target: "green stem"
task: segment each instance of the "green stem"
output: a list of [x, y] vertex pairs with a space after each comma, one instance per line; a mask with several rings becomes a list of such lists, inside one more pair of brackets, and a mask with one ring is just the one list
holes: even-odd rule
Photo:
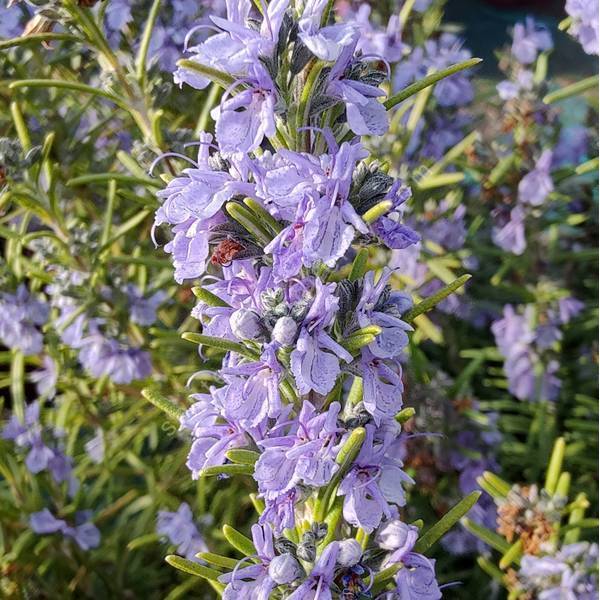
[[111, 101], [121, 108], [131, 113], [130, 107], [118, 97], [112, 94], [85, 84], [61, 80], [49, 79], [26, 79], [13, 82], [10, 84], [9, 89], [30, 88], [53, 88], [68, 89], [74, 91], [100, 96]]
[[408, 86], [396, 94], [390, 97], [383, 105], [389, 110], [411, 96], [443, 79], [463, 70], [470, 68], [483, 61], [479, 58], [473, 58], [468, 60], [451, 66], [441, 71], [432, 74]]
[[14, 47], [36, 43], [55, 41], [82, 41], [81, 39], [73, 35], [65, 33], [55, 33], [50, 32], [44, 33], [30, 34], [16, 38], [0, 41], [0, 50], [5, 50]]
[[[311, 101], [316, 83], [325, 65], [322, 61], [316, 61], [310, 69], [300, 99], [296, 119], [296, 133], [300, 128], [310, 125], [310, 116]], [[310, 131], [303, 131], [298, 133], [301, 143], [298, 149], [308, 151], [310, 135]]]
[[221, 93], [221, 88], [217, 83], [213, 83], [203, 104], [202, 108], [195, 130], [195, 136], [198, 137], [201, 132], [205, 131], [208, 125], [212, 108], [216, 105], [218, 99]]
[[21, 423], [24, 423], [25, 405], [24, 377], [25, 373], [24, 364], [24, 356], [22, 352], [18, 350], [14, 350], [12, 355], [11, 370], [10, 374], [11, 378], [11, 385], [10, 385], [13, 410], [16, 416]]
[[117, 188], [115, 179], [110, 179], [108, 187], [106, 212], [105, 210], [103, 229], [101, 239], [101, 245], [105, 245], [109, 238], [111, 230], [114, 207], [116, 196], [116, 190]]
[[149, 13], [148, 19], [146, 23], [142, 39], [136, 61], [136, 76], [141, 88], [144, 88], [146, 80], [146, 66], [148, 53], [152, 35], [156, 20], [158, 16], [161, 0], [154, 0]]

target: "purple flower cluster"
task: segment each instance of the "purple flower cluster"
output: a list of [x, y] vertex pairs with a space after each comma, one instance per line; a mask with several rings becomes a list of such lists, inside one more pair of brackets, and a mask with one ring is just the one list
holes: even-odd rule
[[492, 232], [492, 238], [495, 244], [504, 250], [520, 256], [525, 251], [527, 243], [525, 234], [526, 230], [525, 226], [527, 216], [531, 209], [542, 206], [554, 189], [554, 184], [550, 172], [553, 161], [553, 151], [544, 149], [536, 162], [534, 168], [521, 179], [518, 185], [517, 204], [508, 211], [500, 210], [496, 211], [495, 222]]
[[599, 51], [599, 5], [598, 0], [566, 0], [565, 9], [571, 19], [571, 23], [569, 29], [569, 33], [577, 39], [586, 53], [592, 55], [598, 55]]
[[429, 559], [422, 555], [412, 551], [418, 536], [418, 531], [416, 527], [408, 525], [397, 519], [392, 519], [384, 524], [378, 532], [376, 540], [380, 548], [390, 552], [383, 565], [390, 566], [401, 561], [403, 566], [395, 576], [396, 590], [383, 596], [389, 600], [403, 600], [404, 598], [424, 600], [438, 600], [443, 597], [435, 576], [435, 560]]
[[26, 407], [23, 421], [13, 414], [3, 429], [1, 435], [3, 439], [12, 440], [18, 447], [27, 451], [25, 462], [27, 468], [33, 475], [47, 470], [57, 484], [67, 482], [69, 494], [73, 496], [79, 487], [79, 483], [73, 472], [72, 458], [66, 455], [60, 443], [62, 432], [57, 430], [47, 432], [40, 422], [40, 406], [38, 402], [34, 402]]
[[96, 378], [107, 376], [116, 384], [127, 384], [133, 381], [147, 378], [152, 373], [152, 366], [149, 355], [146, 351], [124, 344], [113, 338], [108, 337], [101, 332], [97, 324], [89, 322], [87, 334], [74, 347], [78, 349], [78, 359], [84, 369], [92, 376]]
[[[196, 396], [197, 401], [182, 418], [182, 426], [192, 431], [194, 440], [187, 464], [196, 478], [204, 468], [225, 463], [228, 449], [255, 445], [263, 450], [255, 468], [255, 478], [268, 506], [262, 516], [279, 530], [295, 525], [294, 505], [302, 500], [307, 487], [318, 489], [328, 484], [338, 468], [335, 459], [349, 432], [344, 423], [358, 414], [374, 423], [367, 426], [367, 436], [355, 465], [342, 481], [338, 493], [344, 496], [344, 515], [348, 522], [369, 530], [376, 528], [383, 515], [390, 514], [389, 504], [403, 505], [404, 501], [399, 481], [406, 479], [394, 454], [393, 441], [400, 432], [393, 418], [402, 406], [401, 354], [408, 342], [409, 327], [399, 315], [411, 305], [404, 295], [391, 292], [387, 286], [390, 272], [383, 274], [376, 283], [371, 272], [353, 287], [324, 283], [316, 277], [276, 282], [271, 267], [262, 267], [257, 273], [251, 261], [243, 260], [223, 268], [223, 279], [205, 287], [228, 305], [213, 307], [200, 302], [192, 314], [202, 320], [204, 334], [251, 345], [255, 351], [248, 358], [233, 354], [227, 357], [220, 371], [224, 386]], [[318, 411], [340, 378], [354, 372], [361, 372], [364, 392], [362, 401], [342, 412], [337, 400]], [[382, 331], [355, 356], [340, 343], [369, 325], [377, 325]], [[354, 304], [354, 314], [340, 313], [340, 305]], [[384, 483], [389, 479], [397, 481], [396, 489]], [[367, 484], [357, 489], [356, 482], [364, 479]], [[306, 398], [299, 404], [295, 397]]]
[[[264, 253], [272, 257], [274, 279], [281, 280], [297, 276], [303, 267], [310, 268], [321, 262], [332, 269], [346, 253], [357, 236], [375, 234], [391, 248], [403, 248], [418, 240], [416, 234], [401, 224], [394, 215], [408, 197], [407, 188], [383, 174], [367, 171], [361, 181], [356, 180], [366, 169], [361, 161], [368, 156], [360, 142], [344, 143], [339, 146], [332, 141], [331, 153], [317, 156], [285, 150], [274, 153], [265, 152], [258, 159], [237, 153], [225, 158], [222, 151], [216, 156], [210, 154], [211, 138], [205, 134], [202, 139], [197, 163], [184, 171], [184, 176], [174, 178], [158, 196], [165, 200], [156, 215], [155, 225], [171, 223], [174, 238], [164, 249], [173, 255], [176, 281], [202, 276], [210, 259], [213, 264], [228, 264], [232, 259], [257, 258], [263, 255], [263, 249], [230, 224], [223, 209], [225, 204], [241, 196], [256, 199], [277, 221], [276, 228], [277, 234], [264, 248]], [[389, 200], [393, 206], [389, 214], [369, 225], [360, 217], [368, 208], [361, 199], [365, 189], [373, 189], [380, 201]], [[241, 147], [252, 148], [255, 142], [242, 142]], [[235, 144], [237, 134], [227, 143]], [[234, 119], [241, 113], [233, 111]]]
[[[152, 33], [148, 52], [151, 59], [156, 62], [161, 70], [167, 72], [172, 72], [185, 44], [185, 32], [192, 27], [202, 25], [202, 3], [192, 0], [171, 0], [160, 12]], [[127, 0], [111, 0], [107, 5], [104, 22], [107, 36], [112, 45], [117, 46], [128, 27], [137, 22], [142, 22], [146, 15], [147, 7], [144, 2]]]
[[[285, 596], [290, 600], [303, 600], [307, 598], [330, 600], [334, 597], [332, 590], [360, 597], [363, 593], [368, 594], [370, 586], [364, 583], [368, 572], [363, 565], [363, 548], [353, 537], [330, 542], [322, 549], [317, 559], [308, 560], [315, 564], [307, 574], [298, 559], [307, 560], [306, 552], [321, 536], [321, 532], [308, 531], [304, 536], [305, 540], [298, 548], [288, 543], [283, 551], [280, 538], [276, 538], [270, 525], [254, 525], [252, 529], [252, 539], [257, 552], [255, 564], [240, 568], [219, 578], [222, 583], [227, 584], [222, 597], [229, 600], [239, 597], [256, 598], [268, 598], [276, 587], [285, 586], [293, 591]], [[417, 528], [395, 519], [385, 522], [376, 536], [377, 545], [388, 553], [384, 565], [391, 566], [395, 563], [403, 564], [395, 576], [396, 590], [386, 593], [384, 597], [390, 600], [399, 600], [405, 598], [418, 598], [422, 600], [439, 600], [442, 596], [435, 577], [435, 561], [412, 551], [418, 535]]]
[[20, 285], [14, 295], [6, 292], [0, 293], [0, 342], [9, 348], [20, 351], [25, 355], [33, 355], [42, 353], [43, 341], [43, 336], [39, 328], [47, 322], [49, 314], [49, 309], [48, 305], [32, 296], [24, 285]]
[[[429, 74], [430, 70], [438, 71], [471, 58], [471, 52], [463, 46], [462, 39], [451, 33], [444, 33], [436, 40], [428, 39], [423, 46], [414, 48], [407, 58], [399, 63], [395, 69], [394, 84], [394, 89], [401, 89]], [[459, 107], [471, 103], [474, 97], [474, 90], [468, 72], [462, 71], [444, 79], [435, 86], [433, 93], [440, 107]]]
[[[268, 525], [253, 525], [252, 530], [252, 540], [257, 552], [257, 561], [252, 565], [238, 568], [231, 573], [220, 576], [218, 580], [227, 585], [222, 596], [226, 600], [242, 597], [247, 598], [269, 598], [274, 589], [281, 585], [295, 587], [294, 591], [286, 596], [289, 600], [301, 600], [311, 598], [329, 600], [333, 598], [331, 590], [335, 580], [340, 580], [350, 588], [358, 593], [368, 588], [361, 579], [367, 572], [360, 564], [362, 556], [362, 549], [359, 543], [353, 538], [328, 543], [317, 558], [308, 559], [306, 553], [314, 550], [315, 542], [322, 538], [322, 532], [309, 531], [305, 535], [304, 550], [294, 547], [294, 544], [287, 544], [284, 551], [280, 551], [280, 540], [275, 538], [272, 528]], [[315, 563], [307, 574], [298, 559], [302, 554], [307, 562]]]
[[534, 89], [534, 74], [532, 68], [540, 53], [549, 51], [554, 47], [550, 32], [542, 25], [538, 23], [531, 17], [527, 17], [524, 23], [515, 24], [512, 34], [513, 39], [510, 54], [509, 78], [498, 84], [497, 89], [501, 99], [507, 101], [515, 99]]
[[196, 525], [193, 520], [192, 512], [188, 504], [184, 502], [179, 507], [176, 512], [172, 512], [163, 510], [159, 511], [157, 517], [156, 530], [158, 534], [167, 538], [170, 543], [177, 546], [177, 553], [191, 560], [198, 561], [196, 553], [209, 551]]
[[519, 590], [528, 595], [543, 600], [551, 600], [555, 598], [586, 600], [592, 600], [598, 596], [598, 545], [585, 542], [580, 542], [562, 546], [558, 553], [541, 556], [526, 555], [521, 560], [521, 565], [517, 575]]
[[[74, 288], [83, 286], [87, 280], [86, 274], [79, 272], [67, 272], [59, 270], [54, 282], [45, 289], [59, 313], [54, 322], [54, 326], [64, 344], [77, 351], [79, 361], [83, 368], [94, 377], [99, 378], [107, 375], [114, 383], [125, 384], [148, 377], [152, 371], [152, 366], [148, 352], [132, 345], [128, 340], [108, 333], [110, 324], [103, 318], [89, 316], [87, 309], [71, 292]], [[156, 310], [165, 299], [164, 292], [158, 292], [148, 297], [144, 296], [136, 286], [129, 284], [122, 290], [103, 290], [103, 296], [108, 301], [115, 301], [114, 296], [118, 295], [130, 312], [132, 322], [147, 327], [156, 321]]]
[[536, 60], [539, 53], [552, 49], [553, 45], [552, 39], [550, 34], [545, 27], [535, 22], [533, 18], [527, 17], [524, 23], [517, 23], [513, 30], [513, 41], [511, 49], [512, 56], [522, 65], [532, 65]]
[[[248, 566], [241, 565], [219, 579], [227, 586], [222, 597], [268, 597], [275, 588], [284, 585], [289, 598], [332, 598], [332, 590], [343, 593], [367, 591], [368, 572], [360, 543], [349, 537], [340, 541], [324, 522], [333, 505], [339, 506], [338, 524], [348, 537], [354, 528], [368, 535], [396, 516], [406, 501], [403, 485], [411, 482], [401, 464], [400, 426], [395, 418], [402, 407], [402, 363], [411, 327], [401, 317], [413, 304], [407, 295], [390, 290], [391, 270], [358, 273], [350, 278], [332, 276], [357, 253], [353, 245], [383, 244], [392, 249], [408, 248], [420, 239], [417, 233], [402, 223], [403, 206], [412, 192], [373, 162], [358, 136], [383, 134], [387, 129], [387, 113], [380, 100], [385, 74], [374, 64], [403, 48], [397, 34], [385, 39], [366, 22], [366, 8], [343, 23], [330, 20], [328, 0], [308, 0], [299, 15], [289, 8], [287, 0], [273, 0], [256, 14], [249, 0], [227, 2], [227, 17], [211, 16], [217, 33], [188, 50], [197, 68], [179, 67], [174, 80], [202, 90], [214, 79], [230, 81], [213, 113], [216, 134], [201, 133], [197, 160], [178, 155], [191, 164], [157, 193], [162, 203], [156, 214], [155, 228], [168, 223], [173, 237], [164, 249], [172, 255], [176, 281], [203, 278], [193, 315], [203, 327], [198, 342], [227, 351], [217, 372], [218, 384], [191, 397], [196, 401], [181, 417], [181, 427], [191, 432], [192, 442], [187, 463], [193, 477], [231, 471], [237, 456], [255, 456], [250, 465], [263, 509], [252, 534], [257, 554]], [[440, 598], [432, 561], [410, 552], [414, 539], [404, 553], [393, 547], [394, 561], [404, 565], [397, 579], [398, 596], [430, 590], [430, 598]], [[441, 45], [438, 54], [452, 54], [439, 61], [456, 61], [449, 46]], [[296, 527], [298, 540], [285, 536]]]
[[392, 15], [384, 29], [373, 22], [372, 17], [372, 9], [369, 4], [363, 3], [354, 11], [349, 7], [341, 7], [339, 14], [344, 21], [352, 24], [360, 31], [360, 38], [357, 45], [357, 50], [368, 56], [379, 57], [389, 63], [397, 63], [409, 49], [407, 45], [402, 42], [400, 25], [398, 15]]
[[528, 304], [522, 312], [517, 312], [511, 304], [504, 307], [503, 317], [492, 324], [492, 329], [497, 345], [505, 360], [504, 367], [509, 383], [509, 391], [520, 400], [556, 400], [561, 388], [561, 382], [557, 375], [559, 364], [551, 351], [562, 338], [561, 328], [581, 312], [584, 304], [573, 298], [562, 298], [553, 306], [540, 315], [535, 306]]
[[42, 535], [61, 532], [63, 536], [71, 538], [75, 541], [82, 550], [87, 551], [96, 548], [100, 545], [101, 535], [98, 529], [90, 520], [91, 515], [90, 511], [84, 511], [76, 514], [76, 524], [73, 526], [69, 525], [65, 520], [56, 518], [48, 508], [46, 508], [38, 512], [32, 513], [29, 518], [29, 522], [32, 530], [36, 533]]

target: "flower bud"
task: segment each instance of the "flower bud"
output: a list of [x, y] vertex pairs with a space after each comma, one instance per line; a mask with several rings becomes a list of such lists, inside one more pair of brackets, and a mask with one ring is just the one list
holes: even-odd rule
[[259, 317], [255, 312], [241, 308], [232, 313], [229, 319], [229, 324], [234, 335], [241, 340], [253, 340], [259, 338], [263, 332], [263, 328]]
[[284, 537], [278, 537], [274, 542], [274, 546], [277, 552], [283, 554], [287, 553], [294, 554], [296, 553], [296, 545], [290, 540]]
[[361, 560], [362, 554], [362, 548], [359, 542], [352, 538], [350, 538], [339, 542], [339, 551], [337, 559], [338, 564], [344, 567], [350, 567], [355, 565]]
[[399, 520], [395, 519], [386, 523], [380, 530], [376, 537], [376, 541], [380, 547], [386, 550], [395, 551], [394, 555], [400, 558], [405, 554], [411, 551], [418, 537], [418, 530], [415, 526], [408, 525]]
[[297, 324], [290, 316], [283, 316], [277, 320], [273, 329], [272, 338], [276, 341], [285, 346], [291, 345], [295, 338], [297, 331]]
[[316, 540], [320, 540], [324, 538], [328, 531], [328, 527], [327, 523], [313, 523], [311, 530], [313, 533]]
[[308, 562], [313, 562], [316, 558], [316, 546], [314, 541], [307, 540], [298, 545], [297, 550], [297, 556], [301, 559]]
[[298, 561], [289, 553], [287, 553], [274, 557], [270, 562], [268, 570], [270, 578], [277, 584], [288, 584], [304, 575], [304, 571]]

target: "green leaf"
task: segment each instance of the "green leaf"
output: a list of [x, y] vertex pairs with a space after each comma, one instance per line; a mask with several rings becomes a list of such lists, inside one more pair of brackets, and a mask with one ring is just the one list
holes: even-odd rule
[[298, 108], [295, 121], [295, 130], [302, 142], [299, 149], [308, 150], [308, 142], [310, 133], [307, 130], [299, 131], [300, 128], [310, 125], [310, 110], [316, 87], [319, 81], [320, 74], [327, 64], [320, 60], [312, 59], [305, 69], [309, 69], [300, 96]]
[[226, 452], [226, 457], [232, 462], [237, 464], [248, 465], [253, 465], [259, 460], [260, 454], [254, 451], [245, 449], [232, 449]]
[[490, 173], [488, 178], [484, 183], [484, 188], [489, 189], [503, 182], [506, 176], [515, 163], [516, 158], [514, 154], [510, 154], [510, 155], [503, 157], [495, 166]]
[[270, 229], [274, 236], [278, 234], [284, 229], [281, 224], [258, 203], [258, 202], [251, 198], [245, 198], [244, 203], [254, 214], [259, 221], [265, 228]]
[[229, 304], [211, 292], [201, 287], [197, 286], [192, 288], [193, 294], [202, 302], [212, 307], [229, 307]]
[[551, 104], [582, 93], [590, 89], [597, 89], [600, 79], [599, 75], [595, 75], [559, 89], [550, 93], [543, 98], [543, 102], [546, 104]]
[[252, 235], [262, 246], [266, 246], [271, 241], [273, 236], [269, 232], [262, 224], [258, 218], [244, 206], [234, 202], [228, 202], [225, 206], [226, 212]]
[[10, 110], [17, 133], [18, 138], [24, 152], [26, 152], [31, 149], [31, 141], [28, 129], [18, 102], [11, 102], [10, 106]]
[[235, 82], [235, 78], [224, 72], [201, 64], [195, 61], [187, 59], [182, 59], [177, 62], [177, 66], [197, 72], [222, 87], [227, 88]]
[[443, 300], [465, 284], [471, 277], [471, 274], [465, 274], [440, 290], [435, 294], [425, 299], [402, 316], [404, 321], [409, 322], [413, 320], [418, 316], [430, 310]]
[[358, 427], [352, 431], [343, 445], [336, 458], [336, 462], [340, 467], [336, 472], [328, 485], [325, 489], [322, 496], [318, 498], [314, 512], [314, 520], [317, 522], [323, 522], [327, 512], [332, 497], [339, 483], [351, 467], [356, 457], [360, 452], [366, 436], [366, 431], [364, 427]]
[[341, 520], [343, 513], [343, 508], [341, 500], [337, 500], [329, 510], [325, 518], [325, 522], [327, 526], [327, 532], [325, 536], [321, 541], [319, 545], [321, 548], [325, 548], [330, 543], [335, 540], [338, 530], [338, 526]]
[[229, 525], [225, 524], [222, 529], [225, 539], [236, 549], [246, 556], [251, 556], [256, 554], [256, 550], [251, 540]]
[[151, 210], [142, 210], [123, 223], [118, 227], [114, 229], [114, 233], [111, 239], [101, 246], [99, 252], [101, 253], [109, 248], [123, 236], [139, 225], [151, 214]]
[[203, 345], [215, 348], [225, 352], [234, 352], [251, 359], [255, 361], [258, 357], [257, 354], [240, 343], [221, 338], [190, 332], [186, 332], [181, 335], [182, 339], [201, 345]]
[[108, 172], [106, 173], [88, 174], [76, 177], [69, 180], [65, 183], [69, 187], [76, 187], [94, 183], [105, 184], [113, 180], [130, 185], [141, 185], [159, 188], [163, 187], [161, 182], [155, 179], [147, 178], [142, 178], [117, 172]]
[[433, 526], [419, 538], [414, 547], [415, 552], [424, 553], [434, 544], [462, 518], [476, 504], [481, 494], [480, 490], [472, 492], [452, 508]]
[[25, 407], [25, 361], [24, 354], [18, 350], [13, 350], [12, 355], [10, 374], [10, 386], [13, 411], [20, 422], [24, 423]]
[[226, 569], [235, 569], [240, 561], [230, 558], [208, 552], [201, 552], [197, 554], [196, 553], [196, 557], [209, 563]]
[[356, 354], [360, 349], [372, 343], [376, 340], [376, 336], [369, 334], [363, 334], [350, 337], [343, 341], [342, 345], [346, 350], [352, 354]]
[[[372, 582], [372, 593], [375, 594], [378, 592], [382, 591], [385, 586], [398, 572], [403, 566], [401, 562], [397, 562], [383, 569], [377, 573], [375, 575]], [[369, 583], [370, 578], [367, 578], [366, 583]]]
[[116, 181], [113, 179], [108, 182], [107, 198], [107, 202], [105, 211], [103, 228], [100, 241], [101, 245], [103, 245], [107, 243], [110, 237], [113, 216], [116, 197]]
[[396, 94], [391, 97], [383, 104], [388, 110], [405, 100], [411, 96], [443, 79], [461, 71], [472, 67], [483, 61], [479, 58], [473, 58], [468, 60], [451, 66], [443, 70], [432, 74], [408, 86]]
[[415, 97], [406, 123], [404, 134], [405, 143], [411, 139], [417, 127], [422, 120], [423, 115], [426, 109], [428, 101], [431, 95], [433, 87], [426, 87], [418, 92]]
[[406, 23], [413, 9], [416, 0], [406, 0], [402, 5], [398, 17], [400, 25], [400, 31], [403, 31]]
[[16, 239], [20, 237], [20, 235], [18, 232], [1, 225], [0, 226], [0, 237], [2, 237], [6, 239]]
[[504, 573], [489, 560], [486, 558], [481, 556], [477, 558], [477, 563], [480, 568], [493, 579], [500, 583], [504, 583]]
[[544, 486], [545, 488], [551, 496], [555, 494], [557, 484], [561, 473], [565, 450], [565, 439], [561, 437], [555, 441], [548, 467]]
[[416, 181], [416, 185], [419, 190], [425, 190], [434, 189], [445, 186], [458, 184], [464, 180], [464, 173], [451, 172], [430, 176], [428, 175]]
[[492, 548], [504, 554], [509, 549], [510, 545], [504, 538], [493, 531], [465, 517], [461, 520], [461, 524], [470, 532]]
[[351, 271], [349, 275], [349, 281], [355, 281], [363, 277], [366, 272], [369, 255], [369, 252], [367, 248], [361, 248], [357, 253], [353, 262]]
[[523, 553], [523, 542], [519, 539], [505, 552], [500, 560], [499, 565], [501, 569], [505, 569], [512, 564], [518, 565], [521, 557]]
[[76, 36], [65, 33], [58, 33], [48, 32], [46, 33], [37, 33], [10, 39], [0, 41], [0, 50], [5, 50], [14, 47], [37, 43], [55, 41], [83, 41]]
[[361, 377], [355, 376], [352, 383], [348, 396], [347, 401], [347, 405], [351, 407], [356, 405], [362, 400], [363, 394], [363, 381]]
[[580, 528], [584, 529], [587, 528], [598, 528], [600, 524], [599, 519], [593, 518], [585, 518], [578, 521], [561, 526], [561, 533]]
[[250, 492], [249, 497], [258, 515], [262, 515], [265, 509], [265, 503], [263, 499], [258, 497], [256, 493], [251, 493]]
[[217, 581], [221, 573], [213, 569], [206, 567], [195, 562], [176, 555], [167, 555], [164, 560], [170, 565], [185, 573], [201, 577], [208, 580]]
[[116, 156], [120, 163], [133, 175], [141, 179], [146, 180], [148, 177], [148, 175], [136, 160], [129, 154], [122, 150], [116, 152]]
[[46, 222], [51, 222], [52, 218], [47, 207], [34, 197], [21, 193], [15, 193], [10, 197], [20, 206], [27, 210], [32, 212], [42, 220]]
[[184, 411], [162, 395], [156, 390], [150, 388], [146, 388], [141, 391], [142, 396], [166, 414], [173, 420], [179, 423], [180, 418]]
[[413, 407], [407, 407], [399, 412], [395, 417], [396, 421], [401, 424], [405, 423], [413, 417], [417, 413]]
[[77, 92], [90, 94], [95, 96], [99, 96], [107, 99], [128, 112], [130, 112], [130, 107], [122, 100], [118, 97], [101, 89], [80, 83], [55, 79], [25, 79], [16, 81], [10, 84], [9, 89], [30, 88], [53, 88], [66, 89]]
[[254, 467], [252, 465], [244, 464], [226, 464], [222, 465], [217, 465], [204, 468], [201, 472], [201, 476], [206, 477], [210, 477], [222, 475], [227, 475], [231, 476], [236, 475], [253, 475], [254, 471]]
[[567, 472], [563, 472], [560, 476], [557, 483], [555, 494], [560, 497], [566, 498], [568, 497], [571, 481], [571, 475]]
[[578, 526], [583, 520], [586, 508], [589, 504], [585, 493], [581, 492], [577, 496], [574, 502], [575, 507], [571, 511], [569, 517], [568, 524], [570, 527], [565, 536], [564, 541], [565, 544], [570, 544], [578, 542], [581, 530]]
[[461, 372], [449, 389], [448, 394], [452, 397], [457, 397], [466, 390], [471, 380], [479, 370], [485, 359], [483, 355], [478, 357], [473, 358]]
[[133, 539], [127, 544], [127, 550], [132, 551], [144, 546], [151, 544], [157, 544], [160, 540], [160, 535], [153, 533], [149, 533], [151, 534], [146, 534]]
[[585, 174], [589, 172], [595, 172], [598, 170], [599, 162], [599, 157], [596, 157], [585, 162], [579, 165], [575, 169], [575, 174], [580, 175]]
[[362, 215], [362, 218], [365, 223], [369, 224], [375, 221], [382, 216], [389, 212], [393, 206], [393, 202], [389, 200], [385, 200], [376, 204]]
[[505, 498], [505, 495], [487, 481], [482, 477], [477, 477], [477, 484], [487, 493], [494, 499], [500, 499]]
[[497, 490], [503, 497], [507, 496], [511, 489], [511, 485], [500, 477], [489, 471], [483, 471], [482, 478]]

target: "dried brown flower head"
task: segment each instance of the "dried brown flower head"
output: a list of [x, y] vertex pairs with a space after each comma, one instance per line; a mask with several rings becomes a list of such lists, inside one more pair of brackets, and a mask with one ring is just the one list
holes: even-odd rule
[[540, 553], [542, 545], [550, 539], [553, 532], [553, 521], [543, 508], [539, 498], [536, 486], [514, 486], [505, 499], [498, 507], [497, 532], [503, 536], [511, 543], [520, 539], [523, 545], [523, 549], [526, 554], [536, 555]]

